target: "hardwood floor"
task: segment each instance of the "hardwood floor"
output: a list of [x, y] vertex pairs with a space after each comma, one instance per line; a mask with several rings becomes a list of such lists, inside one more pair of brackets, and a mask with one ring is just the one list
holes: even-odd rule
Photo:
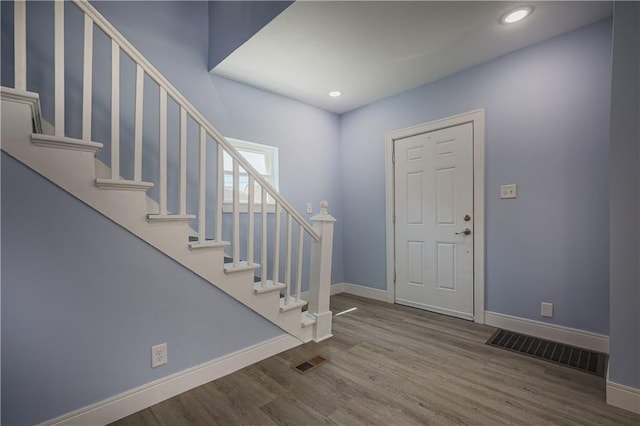
[[[640, 416], [606, 405], [604, 379], [585, 373], [485, 345], [494, 328], [402, 306], [341, 294], [331, 298], [333, 314], [355, 307], [354, 311], [333, 318], [334, 337], [325, 342], [303, 345], [175, 397], [114, 423], [119, 426], [137, 425], [431, 425], [467, 424], [472, 425], [640, 425]], [[318, 354], [330, 361], [303, 376], [293, 370], [293, 366]]]

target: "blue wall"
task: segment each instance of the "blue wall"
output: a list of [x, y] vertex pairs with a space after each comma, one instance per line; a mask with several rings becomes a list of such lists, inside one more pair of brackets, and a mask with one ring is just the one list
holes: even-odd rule
[[[381, 289], [386, 289], [384, 139], [387, 132], [484, 107], [486, 115], [486, 310], [540, 321], [540, 301], [549, 301], [555, 304], [554, 318], [546, 321], [593, 332], [608, 334], [608, 270], [609, 248], [608, 221], [608, 160], [611, 48], [611, 21], [607, 20], [510, 54], [414, 90], [385, 99], [342, 116], [341, 139], [341, 164], [343, 181], [344, 281]], [[499, 200], [499, 185], [507, 183], [518, 184], [518, 199]]]
[[611, 210], [610, 217], [611, 243], [610, 308], [610, 358], [609, 379], [614, 382], [640, 389], [640, 226], [638, 220], [640, 216], [640, 4], [636, 2], [616, 2], [614, 11], [612, 109], [611, 114], [611, 160], [610, 164], [611, 184]]
[[[333, 280], [386, 289], [384, 170], [384, 134], [391, 131], [478, 108], [486, 109], [486, 190], [487, 310], [543, 321], [539, 314], [541, 300], [555, 303], [555, 317], [548, 322], [605, 334], [609, 331], [609, 117], [611, 86], [611, 21], [604, 21], [505, 56], [409, 92], [394, 96], [341, 116], [209, 74], [208, 7], [206, 2], [139, 2], [96, 2], [92, 3], [225, 135], [280, 147], [281, 192], [301, 211], [309, 200], [316, 209], [321, 199], [329, 199], [331, 212], [338, 218], [335, 242]], [[3, 155], [3, 181], [26, 182], [3, 192], [2, 301], [2, 396], [6, 423], [23, 405], [23, 391], [50, 393], [49, 383], [68, 383], [60, 377], [88, 377], [56, 394], [28, 422], [38, 422], [279, 333], [275, 328], [112, 223]], [[639, 332], [628, 324], [630, 312], [637, 312], [637, 280], [617, 280], [612, 268], [611, 303], [624, 303], [628, 309], [611, 316], [612, 381], [638, 387], [637, 356], [625, 350], [625, 340]], [[51, 73], [39, 65], [49, 62], [51, 4], [30, 2], [27, 8], [39, 14], [30, 24], [30, 32], [42, 35], [29, 69], [29, 90], [51, 92]], [[124, 263], [126, 275], [111, 268], [99, 277], [86, 267], [86, 253], [102, 253], [112, 256], [111, 262], [128, 262], [132, 250], [164, 272], [157, 277], [141, 276], [135, 265]], [[54, 359], [65, 360], [49, 370], [34, 362], [26, 364], [35, 372], [6, 373], [17, 357], [7, 350], [10, 341], [27, 360], [42, 341], [49, 343], [54, 335]], [[2, 1], [2, 83], [11, 83], [12, 47], [5, 34], [11, 29], [11, 3]], [[53, 208], [53, 217], [85, 232], [100, 232], [98, 239], [84, 233], [77, 243], [62, 226], [42, 223], [41, 202], [31, 198], [32, 186]], [[96, 135], [108, 136], [108, 76], [98, 66], [96, 90], [103, 94], [107, 103], [94, 105], [104, 116], [94, 124]], [[168, 340], [171, 362], [166, 369], [148, 369], [149, 345]], [[202, 323], [212, 324], [227, 309], [240, 317], [238, 327], [202, 331]], [[499, 200], [497, 187], [504, 183], [518, 183], [519, 195], [517, 200]], [[72, 255], [60, 260], [47, 244], [59, 236]], [[79, 351], [80, 373], [67, 371], [67, 346]], [[101, 355], [111, 347], [122, 349], [106, 367], [97, 365]], [[145, 157], [145, 180], [157, 175], [157, 159]], [[37, 329], [46, 317], [31, 314], [40, 310], [54, 319], [41, 334]], [[69, 131], [79, 133], [78, 114], [67, 116]], [[616, 151], [612, 140], [612, 154], [633, 159], [633, 147]], [[228, 339], [227, 334], [244, 328], [261, 332]], [[31, 282], [16, 288], [4, 278], [20, 276]], [[52, 100], [43, 100], [43, 115], [52, 122]], [[95, 294], [119, 308], [92, 306]], [[191, 283], [194, 293], [184, 294], [174, 284], [180, 281]], [[161, 328], [150, 327], [159, 308], [164, 314]], [[69, 36], [67, 51], [80, 52], [75, 38]], [[176, 314], [195, 303], [198, 308], [185, 318]], [[108, 45], [96, 34], [97, 49], [108, 54]], [[70, 12], [70, 29], [80, 26], [79, 17]], [[67, 102], [77, 109], [80, 100], [76, 91]], [[123, 85], [132, 79], [131, 69], [123, 68]], [[67, 75], [67, 86], [78, 85], [77, 75]], [[159, 284], [165, 297], [148, 297]], [[624, 211], [611, 205], [612, 237], [614, 216]], [[18, 234], [25, 242], [5, 247], [5, 241], [15, 241]], [[88, 295], [81, 306], [73, 303], [77, 295]], [[42, 249], [39, 262], [24, 264]], [[19, 374], [27, 374], [25, 383], [15, 387]], [[100, 322], [92, 319], [95, 308], [102, 314]], [[625, 171], [620, 178], [624, 185], [630, 180]], [[44, 375], [48, 382], [36, 381], [35, 374]], [[71, 55], [68, 61], [77, 63], [79, 55]], [[612, 175], [612, 199], [617, 192]], [[189, 212], [196, 212], [190, 195]], [[100, 154], [108, 160], [109, 146]], [[111, 334], [125, 324], [124, 333]], [[93, 262], [98, 270], [107, 262]], [[80, 346], [78, 339], [94, 339]], [[181, 355], [170, 348], [185, 348]]]
[[[3, 153], [2, 164], [2, 388], [3, 424], [34, 424], [69, 412], [182, 370], [282, 334], [281, 330], [92, 209]], [[169, 364], [155, 369], [150, 368], [150, 347], [167, 341]]]

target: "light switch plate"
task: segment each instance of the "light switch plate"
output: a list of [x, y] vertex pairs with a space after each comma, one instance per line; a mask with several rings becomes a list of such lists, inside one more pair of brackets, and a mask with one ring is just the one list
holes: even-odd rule
[[500, 186], [500, 199], [516, 198], [517, 196], [517, 188], [516, 184], [506, 184]]

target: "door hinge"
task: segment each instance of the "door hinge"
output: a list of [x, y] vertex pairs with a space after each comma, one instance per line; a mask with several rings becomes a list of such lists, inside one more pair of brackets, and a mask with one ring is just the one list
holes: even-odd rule
[[396, 283], [396, 272], [394, 269], [394, 275], [393, 282]]
[[395, 162], [395, 152], [393, 152], [392, 155], [392, 162]]
[[395, 224], [396, 222], [396, 215], [394, 211], [392, 218], [393, 223]]

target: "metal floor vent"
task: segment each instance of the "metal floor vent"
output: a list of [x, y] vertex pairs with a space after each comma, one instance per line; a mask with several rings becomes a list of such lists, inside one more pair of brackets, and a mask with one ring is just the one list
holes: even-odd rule
[[599, 376], [604, 377], [607, 354], [587, 350], [538, 338], [500, 329], [499, 328], [487, 342], [487, 344], [541, 359], [567, 366]]
[[316, 356], [310, 360], [303, 362], [293, 368], [301, 374], [305, 374], [317, 368], [323, 364], [327, 362], [327, 359], [321, 356]]

